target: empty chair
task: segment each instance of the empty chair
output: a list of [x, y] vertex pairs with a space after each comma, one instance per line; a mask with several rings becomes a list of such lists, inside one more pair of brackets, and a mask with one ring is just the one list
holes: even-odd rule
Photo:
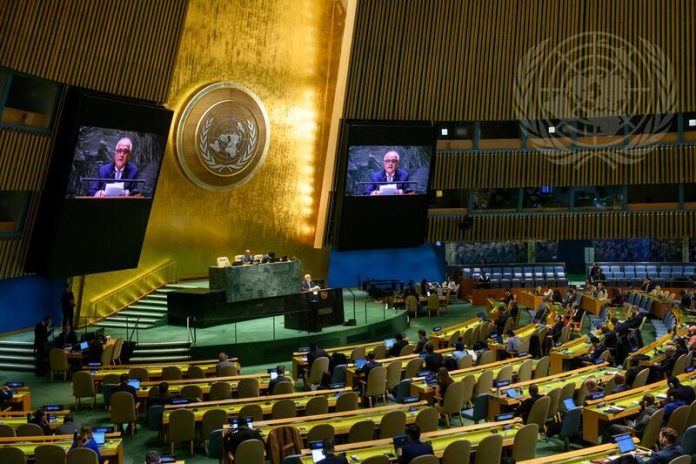
[[201, 422], [201, 436], [206, 442], [213, 430], [222, 429], [227, 420], [227, 412], [223, 409], [214, 409], [208, 410], [203, 414]]
[[181, 371], [178, 367], [174, 366], [166, 366], [162, 368], [162, 380], [167, 381], [177, 380], [181, 380], [183, 376]]
[[280, 419], [291, 418], [296, 417], [296, 405], [294, 401], [290, 399], [282, 399], [274, 402], [271, 413], [272, 419]]
[[389, 464], [389, 459], [387, 456], [383, 455], [375, 455], [377, 456], [372, 456], [362, 461], [362, 464]]
[[386, 388], [389, 391], [393, 391], [398, 385], [401, 380], [401, 375], [402, 365], [401, 361], [393, 361], [387, 365], [387, 369]]
[[386, 376], [387, 372], [385, 366], [379, 366], [371, 369], [367, 381], [367, 385], [365, 393], [368, 399], [369, 405], [371, 408], [373, 405], [373, 398], [382, 398], [387, 403]]
[[439, 315], [439, 311], [440, 307], [439, 302], [439, 298], [437, 294], [431, 294], [431, 295], [427, 297], [427, 309], [429, 317], [430, 315], [431, 317], [434, 312], [438, 317]]
[[34, 450], [34, 460], [35, 464], [65, 464], [66, 460], [66, 451], [61, 447], [54, 444], [44, 444], [37, 446]]
[[190, 451], [190, 455], [194, 456], [194, 442], [196, 438], [195, 429], [195, 416], [194, 412], [188, 409], [181, 408], [173, 410], [169, 416], [168, 439], [170, 443], [170, 451], [173, 456], [174, 452], [175, 443], [184, 442], [189, 442]]
[[488, 394], [489, 390], [493, 387], [493, 372], [489, 370], [486, 370], [479, 375], [476, 385], [475, 392], [476, 395]]
[[473, 360], [472, 356], [468, 355], [465, 356], [463, 356], [458, 362], [458, 366], [457, 364], [458, 369], [463, 369], [468, 368], [473, 366]]
[[682, 437], [682, 447], [686, 455], [693, 456], [696, 452], [696, 425], [692, 425], [687, 428], [684, 433]]
[[523, 382], [531, 380], [532, 378], [534, 363], [532, 359], [526, 359], [520, 366], [518, 370], [517, 379], [518, 382]]
[[248, 439], [240, 443], [235, 451], [235, 462], [247, 464], [264, 464], [265, 456], [264, 442], [257, 439]]
[[111, 364], [113, 359], [113, 355], [114, 345], [106, 345], [103, 349], [102, 354], [101, 352], [100, 360], [103, 366], [107, 366]]
[[78, 409], [81, 405], [81, 398], [91, 398], [91, 408], [93, 409], [96, 402], [96, 392], [92, 375], [89, 371], [78, 371], [73, 374], [72, 381], [72, 385], [73, 395], [75, 399], [75, 408]]
[[149, 372], [146, 368], [140, 367], [134, 367], [129, 369], [128, 376], [132, 379], [138, 379], [142, 382], [149, 381]]
[[640, 387], [645, 386], [649, 377], [649, 372], [650, 374], [649, 368], [646, 368], [638, 372], [632, 384], [632, 388], [636, 388]]
[[410, 345], [405, 345], [400, 351], [399, 356], [405, 356], [413, 354], [415, 349], [415, 345], [408, 344]]
[[335, 411], [338, 412], [350, 411], [358, 409], [359, 395], [355, 392], [346, 392], [341, 395], [336, 401]]
[[502, 382], [506, 381], [511, 383], [512, 379], [513, 369], [512, 371], [512, 366], [508, 364], [501, 368], [498, 373], [496, 377], [496, 382]]
[[222, 366], [218, 369], [217, 376], [222, 377], [236, 376], [239, 375], [239, 371], [236, 365], [225, 365], [223, 366]]
[[346, 383], [346, 376], [347, 364], [340, 364], [335, 366], [333, 370], [331, 383]]
[[16, 432], [16, 437], [40, 436], [44, 436], [44, 432], [42, 428], [38, 425], [33, 423], [28, 423], [24, 424], [21, 424], [17, 427]]
[[555, 418], [558, 412], [559, 407], [562, 388], [558, 387], [559, 388], [555, 388], [548, 392], [547, 396], [551, 399], [549, 408], [547, 416], [547, 421]]
[[462, 401], [464, 406], [467, 407], [470, 405], [473, 397], [474, 391], [476, 384], [476, 377], [472, 374], [471, 374], [458, 381], [464, 384], [463, 391], [463, 396]]
[[0, 447], [0, 461], [4, 464], [26, 464], [27, 461], [24, 452], [19, 448], [11, 446]]
[[417, 376], [417, 374], [421, 369], [422, 365], [422, 361], [420, 358], [410, 359], [407, 364], [405, 370], [404, 378], [409, 379]]
[[[668, 462], [670, 463], [667, 464], [691, 464], [692, 460], [692, 457], [688, 455], [682, 455]], [[416, 461], [411, 461], [414, 462]]]
[[420, 428], [421, 432], [424, 433], [434, 431], [438, 429], [438, 424], [440, 415], [437, 409], [432, 407], [428, 407], [419, 411], [416, 417], [416, 423]]
[[432, 455], [422, 455], [415, 458], [410, 461], [411, 464], [439, 464], [440, 462], [438, 458], [436, 456]]
[[99, 459], [95, 451], [91, 449], [87, 448], [73, 448], [68, 451], [66, 456], [66, 460], [67, 464], [99, 464]]
[[223, 435], [228, 432], [224, 429], [218, 429], [211, 432], [208, 437], [203, 437], [206, 438], [205, 450], [207, 457], [215, 459], [221, 464], [225, 458], [224, 442]]
[[534, 370], [533, 379], [537, 379], [548, 376], [550, 358], [547, 356], [545, 356], [538, 361]]
[[239, 417], [252, 417], [254, 422], [257, 422], [263, 420], [263, 411], [262, 407], [258, 404], [249, 404], [241, 407], [238, 414]]
[[201, 367], [200, 366], [192, 365], [187, 370], [187, 375], [186, 375], [188, 379], [201, 379], [206, 377], [205, 373]]
[[462, 382], [453, 382], [447, 389], [441, 406], [438, 406], [439, 412], [445, 419], [448, 428], [450, 425], [450, 418], [455, 415], [458, 415], [460, 420], [460, 424], [463, 425], [462, 408], [464, 404], [464, 396], [466, 385]]
[[679, 435], [686, 429], [688, 417], [689, 417], [689, 406], [684, 405], [675, 409], [670, 416], [668, 421], [667, 426], [673, 428], [677, 433]]
[[180, 391], [180, 397], [191, 400], [203, 400], [203, 395], [202, 388], [197, 385], [184, 385]]
[[362, 347], [357, 347], [352, 350], [350, 355], [349, 358], [353, 362], [359, 359], [367, 357], [366, 356], [366, 350], [364, 346], [360, 346]]
[[237, 394], [238, 398], [249, 398], [258, 397], [260, 394], [259, 380], [255, 378], [244, 378], [239, 380], [237, 387]]
[[488, 350], [483, 353], [480, 356], [478, 361], [478, 365], [484, 365], [492, 363], [496, 361], [496, 352], [493, 350]]
[[135, 433], [137, 419], [137, 415], [134, 398], [130, 393], [123, 391], [119, 391], [112, 394], [111, 399], [111, 403], [110, 416], [113, 423], [117, 425], [126, 424], [131, 425], [131, 434]]
[[215, 401], [230, 398], [231, 396], [231, 385], [226, 382], [216, 382], [211, 385], [209, 392], [209, 398], [211, 401]]
[[309, 443], [317, 441], [322, 441], [326, 439], [333, 439], [335, 432], [334, 427], [330, 424], [318, 424], [313, 427], [308, 431], [307, 436], [307, 442]]
[[459, 342], [460, 338], [460, 331], [454, 331], [449, 338], [447, 346], [450, 348], [454, 347], [457, 342]]
[[461, 413], [463, 417], [473, 421], [474, 423], [478, 423], [481, 420], [485, 420], [487, 416], [488, 410], [488, 394], [479, 394], [474, 400], [473, 408], [462, 411]]
[[559, 432], [559, 438], [563, 439], [564, 443], [564, 449], [566, 452], [569, 448], [569, 440], [580, 434], [580, 428], [582, 420], [582, 408], [577, 407], [565, 412], [561, 425], [561, 429]]
[[535, 459], [536, 445], [539, 432], [539, 426], [536, 424], [527, 424], [516, 433], [514, 438], [512, 452], [512, 456], [516, 463], [526, 460]]
[[443, 453], [441, 464], [469, 464], [471, 453], [471, 443], [467, 440], [457, 440], [447, 445]]
[[653, 448], [657, 442], [664, 415], [663, 409], [660, 409], [651, 415], [647, 425], [644, 429], [643, 434], [641, 438], [640, 445], [645, 448], [649, 449], [653, 449]]
[[15, 437], [16, 435], [15, 430], [11, 425], [7, 424], [0, 424], [0, 436], [1, 438], [8, 437]]
[[696, 425], [696, 401], [695, 401], [691, 403], [689, 415], [687, 421], [687, 427], [689, 427], [693, 425]]
[[396, 410], [398, 411], [390, 411], [383, 416], [380, 422], [380, 426], [379, 439], [390, 438], [394, 435], [404, 433], [406, 424], [406, 414], [402, 411]]
[[375, 429], [376, 427], [374, 421], [367, 419], [369, 420], [364, 420], [354, 423], [349, 430], [347, 442], [349, 443], [353, 443], [372, 440], [374, 436]]
[[475, 462], [479, 464], [497, 463], [501, 462], [503, 439], [500, 434], [490, 434], [481, 440], [481, 441], [476, 449], [475, 458]]
[[317, 396], [309, 399], [305, 407], [305, 415], [308, 416], [324, 414], [328, 414], [329, 404], [328, 399], [324, 396]]
[[49, 352], [49, 358], [50, 372], [51, 382], [54, 378], [54, 374], [59, 373], [63, 373], [63, 380], [65, 381], [70, 370], [67, 358], [67, 354], [65, 350], [61, 348], [52, 348]]
[[376, 359], [385, 359], [387, 356], [387, 350], [385, 345], [378, 345], [372, 350], [375, 354]]

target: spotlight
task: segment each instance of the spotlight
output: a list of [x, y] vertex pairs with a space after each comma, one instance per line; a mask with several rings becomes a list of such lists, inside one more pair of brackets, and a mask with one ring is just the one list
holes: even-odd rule
[[688, 122], [688, 126], [691, 127], [696, 127], [696, 119], [689, 119]]
[[443, 136], [447, 136], [448, 134], [448, 129], [446, 128], [442, 128], [441, 131], [441, 135]]

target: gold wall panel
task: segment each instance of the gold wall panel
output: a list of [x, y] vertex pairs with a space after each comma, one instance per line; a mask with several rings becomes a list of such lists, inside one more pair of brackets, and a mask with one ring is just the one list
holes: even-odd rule
[[610, 239], [627, 239], [639, 237], [678, 238], [694, 237], [696, 233], [696, 211], [652, 211], [650, 212], [619, 212], [566, 213], [539, 215], [506, 214], [474, 217], [472, 227], [464, 232], [459, 227], [463, 216], [430, 216], [427, 237], [428, 242], [443, 241], [487, 241], [510, 240], [566, 240], [589, 239], [600, 237]]
[[[558, 60], [548, 60], [542, 70], [549, 88], [560, 88], [565, 81], [567, 68], [591, 58], [599, 44], [579, 37], [587, 33], [609, 34], [609, 45], [616, 48], [625, 44], [640, 48], [643, 39], [661, 48], [672, 65], [676, 108], [671, 108], [670, 99], [662, 98], [661, 86], [668, 85], [652, 78], [653, 66], [641, 66], [629, 73], [626, 82], [606, 79], [607, 66], [599, 65], [585, 79], [605, 84], [603, 96], [612, 101], [627, 97], [622, 106], [626, 111], [613, 114], [650, 114], [665, 111], [687, 111], [696, 109], [696, 3], [691, 0], [498, 0], [482, 1], [460, 0], [359, 0], [344, 117], [361, 119], [464, 120], [517, 120], [514, 79], [521, 61], [528, 51], [546, 40], [551, 47], [563, 43], [563, 58], [569, 65], [556, 68]], [[573, 99], [562, 99], [552, 108], [557, 117], [577, 116]], [[541, 117], [535, 109], [521, 102], [518, 108], [529, 118]], [[611, 110], [595, 107], [586, 116], [612, 115]], [[643, 84], [644, 92], [625, 91], [637, 82]]]
[[181, 278], [207, 275], [208, 267], [215, 264], [216, 256], [234, 256], [248, 247], [257, 254], [273, 250], [279, 255], [296, 256], [303, 261], [304, 270], [324, 279], [327, 269], [327, 251], [313, 249], [313, 242], [322, 172], [336, 70], [340, 55], [334, 46], [341, 43], [345, 13], [341, 1], [296, 0], [290, 3], [282, 0], [191, 0], [185, 22], [167, 104], [178, 113], [191, 92], [205, 84], [221, 81], [235, 82], [253, 91], [267, 108], [271, 129], [270, 147], [264, 164], [248, 183], [230, 192], [210, 192], [198, 188], [185, 177], [177, 162], [171, 136], [167, 147], [143, 249], [138, 269], [90, 276], [86, 278], [83, 305], [151, 267], [167, 260], [177, 261], [177, 275]]
[[[434, 190], [485, 188], [537, 187], [541, 185], [568, 186], [685, 183], [696, 183], [696, 145], [677, 145], [655, 148], [644, 148], [632, 149], [628, 157], [620, 149], [608, 149], [600, 151], [581, 151], [573, 152], [581, 161], [564, 164], [555, 162], [558, 151], [552, 155], [539, 151], [525, 151], [473, 153], [438, 151], [435, 156], [432, 185]], [[630, 159], [635, 162], [629, 164], [618, 163], [612, 166], [605, 160]]]

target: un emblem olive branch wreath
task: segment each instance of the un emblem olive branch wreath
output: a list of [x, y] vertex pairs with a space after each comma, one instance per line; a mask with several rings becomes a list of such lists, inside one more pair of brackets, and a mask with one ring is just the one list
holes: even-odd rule
[[[253, 156], [258, 141], [258, 137], [256, 125], [250, 120], [246, 120], [246, 132], [248, 136], [248, 142], [244, 152], [236, 161], [224, 164], [218, 163], [213, 155], [209, 153], [208, 146], [208, 134], [215, 120], [215, 117], [210, 117], [203, 125], [199, 139], [199, 151], [202, 158], [206, 165], [212, 170], [219, 172], [241, 170]], [[244, 133], [244, 125], [238, 121], [237, 128], [240, 132]]]

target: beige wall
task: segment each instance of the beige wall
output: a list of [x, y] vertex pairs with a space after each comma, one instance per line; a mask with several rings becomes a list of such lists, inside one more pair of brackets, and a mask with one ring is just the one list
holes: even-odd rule
[[186, 99], [195, 89], [212, 82], [227, 80], [243, 85], [257, 94], [267, 108], [271, 129], [271, 139], [267, 159], [252, 180], [241, 187], [228, 192], [214, 193], [199, 189], [185, 177], [177, 161], [171, 136], [167, 147], [140, 262], [138, 269], [87, 276], [82, 301], [83, 312], [92, 299], [168, 260], [175, 260], [179, 277], [207, 275], [207, 269], [218, 256], [238, 254], [247, 246], [258, 254], [272, 249], [280, 255], [295, 255], [303, 261], [305, 270], [320, 278], [326, 275], [328, 251], [312, 248], [324, 158], [345, 14], [341, 1], [295, 0], [291, 2], [280, 0], [192, 0], [189, 5], [167, 104], [178, 115]]

